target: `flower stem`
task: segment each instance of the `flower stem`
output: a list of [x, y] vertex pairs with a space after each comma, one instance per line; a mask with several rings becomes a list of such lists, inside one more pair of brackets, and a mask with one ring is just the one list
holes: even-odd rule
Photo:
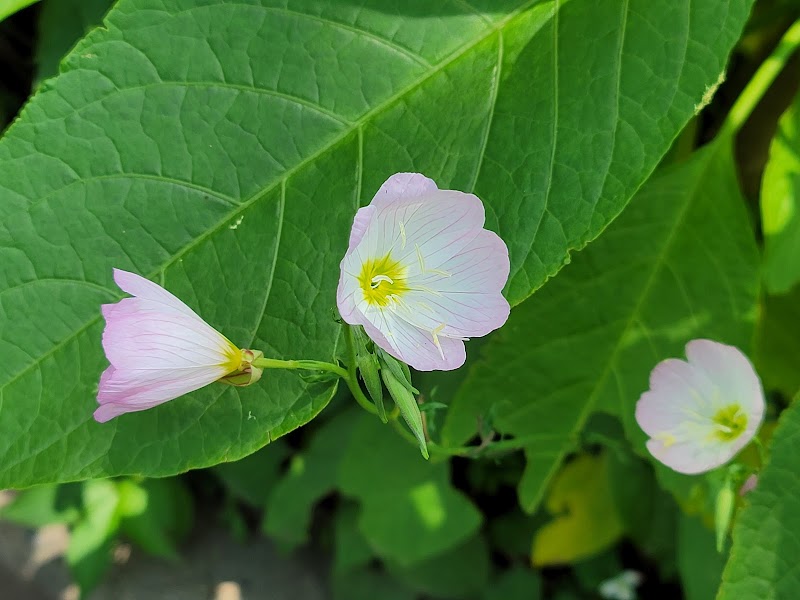
[[284, 360], [260, 358], [253, 361], [253, 366], [257, 368], [286, 369], [293, 370], [297, 369], [310, 370], [325, 371], [333, 373], [343, 378], [347, 378], [347, 372], [340, 366], [330, 363], [320, 361], [306, 360]]
[[782, 70], [794, 52], [800, 44], [800, 20], [797, 20], [785, 33], [771, 54], [761, 65], [733, 105], [722, 126], [721, 135], [735, 135], [741, 128], [775, 79]]

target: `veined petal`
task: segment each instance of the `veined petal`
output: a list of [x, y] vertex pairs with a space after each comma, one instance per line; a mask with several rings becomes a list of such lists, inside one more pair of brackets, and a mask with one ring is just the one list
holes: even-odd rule
[[377, 209], [375, 206], [369, 205], [370, 206], [363, 207], [357, 210], [351, 230], [348, 246], [348, 253], [351, 253], [361, 240], [363, 237]]
[[159, 306], [133, 297], [112, 305], [103, 305], [102, 310], [107, 323], [103, 335], [103, 348], [110, 363], [119, 369], [177, 369], [201, 366], [218, 366], [230, 363], [230, 371], [237, 367], [231, 361], [236, 349], [227, 339], [196, 316], [164, 311]]
[[180, 396], [201, 388], [221, 378], [226, 374], [222, 367], [198, 367], [182, 370], [120, 370], [112, 366], [108, 367], [101, 377], [97, 397], [100, 406], [94, 413], [95, 419], [101, 423], [121, 414], [148, 409]]
[[473, 195], [447, 190], [439, 190], [426, 196], [395, 202], [377, 211], [356, 249], [364, 258], [376, 258], [391, 254], [393, 259], [414, 268], [420, 263], [418, 258], [421, 254], [429, 267], [434, 268], [458, 253], [478, 235], [484, 223], [484, 209], [479, 199]]
[[691, 441], [678, 442], [671, 444], [666, 444], [660, 440], [652, 439], [647, 442], [647, 448], [654, 457], [667, 466], [680, 473], [687, 474], [697, 474], [711, 470], [729, 461], [736, 454], [728, 448], [718, 445], [700, 445]]
[[113, 273], [115, 282], [120, 288], [124, 292], [145, 301], [149, 301], [196, 318], [202, 320], [195, 312], [179, 299], [162, 287], [151, 281], [134, 273], [114, 268]]
[[[411, 325], [390, 311], [371, 309], [365, 313], [369, 325], [365, 325], [365, 329], [375, 343], [395, 357], [420, 371], [443, 370], [454, 370], [463, 365], [466, 359], [465, 343], [460, 339], [441, 337], [434, 338], [431, 333]], [[373, 337], [370, 332], [376, 329], [382, 334], [380, 338]]]

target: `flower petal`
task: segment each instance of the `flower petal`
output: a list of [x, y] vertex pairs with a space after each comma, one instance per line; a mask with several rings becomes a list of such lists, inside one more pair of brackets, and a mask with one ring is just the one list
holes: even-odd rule
[[208, 385], [226, 374], [222, 367], [185, 370], [121, 370], [111, 366], [101, 376], [97, 397], [100, 407], [94, 412], [94, 419], [101, 423], [121, 414], [148, 409]]
[[425, 197], [395, 202], [378, 210], [355, 250], [364, 258], [379, 258], [391, 253], [393, 259], [414, 268], [419, 268], [419, 256], [423, 257], [425, 264], [430, 268], [435, 268], [458, 253], [476, 237], [483, 227], [485, 215], [482, 203], [475, 195], [441, 189]]
[[713, 381], [720, 391], [720, 403], [723, 407], [733, 403], [739, 403], [747, 413], [749, 421], [755, 421], [757, 427], [763, 418], [765, 403], [763, 391], [760, 380], [748, 358], [737, 348], [706, 339], [697, 339], [689, 342], [685, 348], [690, 364], [702, 371]]
[[699, 445], [689, 441], [666, 444], [659, 440], [652, 439], [647, 442], [647, 448], [654, 457], [667, 466], [680, 473], [687, 474], [697, 474], [711, 470], [728, 462], [737, 453], [728, 445], [718, 444]]
[[507, 248], [501, 239], [493, 232], [481, 230], [468, 246], [448, 261], [442, 264], [439, 272], [430, 271], [410, 278], [411, 291], [402, 297], [403, 306], [407, 306], [412, 318], [411, 322], [424, 329], [433, 330], [444, 324], [441, 334], [450, 337], [471, 337], [482, 336], [502, 326], [509, 316], [510, 306], [501, 291], [509, 275], [509, 261]]
[[164, 310], [162, 305], [138, 298], [129, 298], [112, 305], [103, 305], [102, 310], [107, 323], [102, 340], [106, 358], [118, 369], [182, 369], [220, 366], [230, 360], [231, 351], [235, 349], [227, 339], [196, 316]]
[[[367, 320], [364, 324], [367, 333], [376, 344], [396, 358], [408, 364], [419, 371], [444, 370], [453, 370], [463, 365], [467, 357], [463, 340], [443, 337], [438, 337], [439, 347], [431, 334], [411, 325], [391, 312], [372, 309], [366, 313]], [[380, 336], [374, 335], [377, 329]]]
[[399, 200], [405, 200], [419, 197], [438, 190], [438, 188], [434, 181], [418, 173], [397, 173], [388, 178], [380, 188], [371, 201], [371, 205], [380, 208]]
[[137, 274], [114, 268], [113, 272], [115, 283], [119, 286], [121, 290], [133, 296], [156, 303], [185, 314], [201, 319], [196, 313], [178, 298], [159, 285]]

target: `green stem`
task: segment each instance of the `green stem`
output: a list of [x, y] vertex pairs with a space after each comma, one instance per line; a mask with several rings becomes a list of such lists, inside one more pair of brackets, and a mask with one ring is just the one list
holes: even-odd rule
[[253, 361], [253, 366], [264, 369], [268, 368], [276, 369], [324, 371], [333, 373], [344, 379], [348, 387], [358, 403], [366, 410], [372, 414], [377, 414], [377, 410], [373, 404], [366, 398], [358, 385], [354, 370], [352, 372], [334, 364], [320, 361], [306, 360], [285, 360], [260, 358]]
[[721, 135], [734, 135], [739, 131], [775, 79], [782, 70], [794, 52], [800, 44], [800, 20], [797, 20], [785, 33], [771, 54], [761, 65], [733, 105], [722, 127]]
[[253, 366], [257, 368], [268, 369], [281, 369], [296, 370], [294, 369], [325, 371], [333, 373], [343, 378], [347, 378], [348, 374], [342, 367], [334, 364], [325, 362], [308, 360], [284, 360], [260, 358], [253, 361]]

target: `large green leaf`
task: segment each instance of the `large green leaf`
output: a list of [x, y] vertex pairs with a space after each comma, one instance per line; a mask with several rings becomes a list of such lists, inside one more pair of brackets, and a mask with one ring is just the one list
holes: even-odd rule
[[329, 359], [336, 353], [337, 326], [331, 317], [340, 260], [356, 205], [367, 201], [387, 176], [403, 169], [425, 172], [443, 186], [475, 190], [487, 203], [488, 223], [508, 241], [513, 269], [507, 296], [516, 305], [562, 266], [571, 250], [593, 239], [621, 210], [722, 71], [753, 0], [489, 0], [429, 2], [425, 0], [241, 0], [122, 0], [65, 60], [58, 77], [47, 82], [0, 143], [0, 320], [0, 465], [0, 487], [121, 473], [169, 474], [243, 456], [313, 418], [331, 398], [332, 386], [309, 386], [291, 373], [271, 373], [256, 386], [240, 390], [216, 385], [143, 414], [128, 415], [102, 426], [90, 421], [97, 378], [105, 364], [99, 342], [102, 325], [97, 305], [120, 298], [111, 281], [111, 266], [135, 270], [164, 283], [237, 344], [263, 349], [267, 356]]
[[673, 168], [667, 169], [646, 184], [623, 215], [537, 295], [514, 311], [505, 328], [485, 347], [485, 359], [475, 365], [452, 405], [443, 433], [446, 443], [457, 444], [473, 436], [478, 416], [493, 413], [495, 425], [502, 433], [527, 438], [527, 466], [519, 490], [521, 505], [530, 512], [536, 508], [549, 481], [593, 410], [617, 413], [641, 449], [645, 438], [633, 420], [634, 405], [640, 394], [647, 389], [649, 373], [658, 361], [670, 356], [682, 356], [685, 343], [692, 338], [709, 337], [747, 348], [752, 332], [758, 281], [758, 255], [751, 227], [737, 183], [729, 147], [723, 139]]
[[762, 181], [761, 208], [765, 250], [764, 263], [764, 278], [767, 289], [772, 293], [784, 293], [800, 282], [800, 94], [798, 94], [792, 105], [781, 118], [770, 148], [770, 153]]
[[723, 573], [723, 583], [718, 595], [718, 600], [795, 600], [800, 586], [800, 572], [797, 568], [800, 551], [800, 481], [797, 456], [800, 449], [800, 396], [782, 416], [771, 445], [770, 460], [760, 475], [756, 488], [745, 496], [746, 506], [738, 516], [734, 529], [730, 558]]
[[346, 449], [338, 470], [339, 487], [344, 494], [358, 500], [361, 506], [358, 522], [359, 530], [378, 556], [404, 568], [417, 566], [458, 546], [474, 535], [481, 524], [482, 516], [475, 506], [459, 491], [450, 484], [449, 463], [420, 460], [417, 454], [408, 452], [409, 446], [405, 440], [370, 415], [364, 414], [356, 421], [355, 429], [347, 439]]
[[767, 391], [780, 391], [788, 399], [793, 397], [800, 387], [800, 283], [787, 294], [775, 296], [765, 295], [761, 302], [755, 345], [755, 365]]

